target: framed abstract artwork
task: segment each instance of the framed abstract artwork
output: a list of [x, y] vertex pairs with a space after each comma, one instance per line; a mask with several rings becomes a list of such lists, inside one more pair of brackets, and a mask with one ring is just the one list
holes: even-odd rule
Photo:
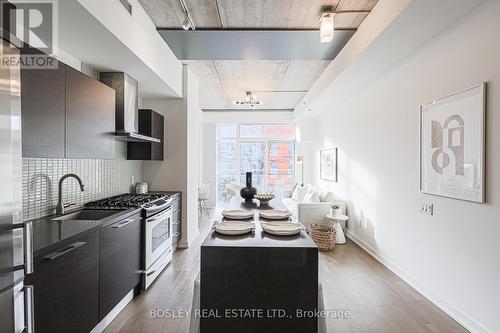
[[473, 87], [423, 105], [420, 109], [420, 188], [423, 193], [476, 202], [485, 202], [485, 141], [486, 83], [482, 83]]
[[324, 180], [335, 182], [339, 181], [338, 180], [337, 169], [337, 148], [330, 148], [326, 149], [322, 149], [320, 152], [320, 178]]

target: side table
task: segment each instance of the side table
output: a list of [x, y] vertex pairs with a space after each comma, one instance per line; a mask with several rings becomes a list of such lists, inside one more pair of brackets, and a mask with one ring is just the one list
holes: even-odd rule
[[336, 216], [329, 214], [325, 216], [334, 222], [336, 231], [336, 244], [345, 244], [346, 241], [344, 233], [340, 224], [340, 221], [346, 221], [350, 218], [349, 217], [345, 215], [340, 215]]

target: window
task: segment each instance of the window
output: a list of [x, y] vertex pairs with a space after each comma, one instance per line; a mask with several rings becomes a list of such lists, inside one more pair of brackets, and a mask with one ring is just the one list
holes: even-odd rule
[[294, 183], [295, 128], [294, 124], [217, 124], [217, 204], [223, 204], [227, 202], [226, 185], [230, 183], [238, 183], [245, 186], [245, 172], [253, 172], [253, 186], [260, 192], [271, 192], [280, 198], [282, 190], [292, 188]]
[[217, 137], [217, 172], [216, 176], [217, 180], [217, 202], [225, 202], [228, 198], [225, 189], [226, 185], [232, 183], [236, 182], [237, 160], [237, 150], [236, 139], [237, 127], [233, 124], [218, 124], [216, 129]]
[[266, 191], [266, 187], [265, 176], [266, 144], [263, 142], [254, 143], [240, 142], [240, 184], [245, 185], [245, 176], [246, 172], [252, 172], [252, 186], [256, 188], [258, 192]]

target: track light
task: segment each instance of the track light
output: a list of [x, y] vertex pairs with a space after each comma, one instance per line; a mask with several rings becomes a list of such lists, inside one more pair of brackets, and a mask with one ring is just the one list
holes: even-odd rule
[[189, 30], [191, 26], [190, 22], [189, 17], [187, 14], [184, 21], [183, 20], [182, 28], [187, 31], [188, 30]]
[[185, 0], [179, 0], [180, 4], [182, 9], [185, 14], [185, 18], [182, 24], [182, 28], [187, 31], [188, 30], [195, 30], [195, 26], [189, 11], [186, 3]]
[[331, 42], [334, 36], [334, 15], [336, 15], [332, 12], [326, 12], [326, 11], [322, 13], [320, 20], [320, 39], [321, 43], [326, 43]]

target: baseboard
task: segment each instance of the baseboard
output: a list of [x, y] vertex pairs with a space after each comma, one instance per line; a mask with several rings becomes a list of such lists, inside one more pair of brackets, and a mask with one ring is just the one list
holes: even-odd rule
[[458, 309], [449, 302], [440, 296], [430, 288], [418, 282], [398, 266], [382, 255], [349, 230], [347, 230], [346, 235], [348, 237], [380, 263], [390, 270], [427, 299], [434, 304], [468, 330], [473, 333], [494, 333], [487, 329], [475, 320], [463, 312]]
[[187, 242], [189, 241], [184, 240], [180, 240], [178, 244], [178, 248], [189, 248], [189, 247], [196, 239], [200, 235], [199, 228], [196, 228], [195, 235], [193, 236], [191, 236], [191, 241]]
[[184, 249], [189, 247], [189, 246], [188, 242], [184, 241], [179, 241], [177, 247], [180, 249]]
[[134, 290], [132, 289], [110, 312], [106, 317], [101, 320], [97, 325], [90, 333], [102, 333], [109, 325], [118, 315], [133, 298], [134, 296]]

